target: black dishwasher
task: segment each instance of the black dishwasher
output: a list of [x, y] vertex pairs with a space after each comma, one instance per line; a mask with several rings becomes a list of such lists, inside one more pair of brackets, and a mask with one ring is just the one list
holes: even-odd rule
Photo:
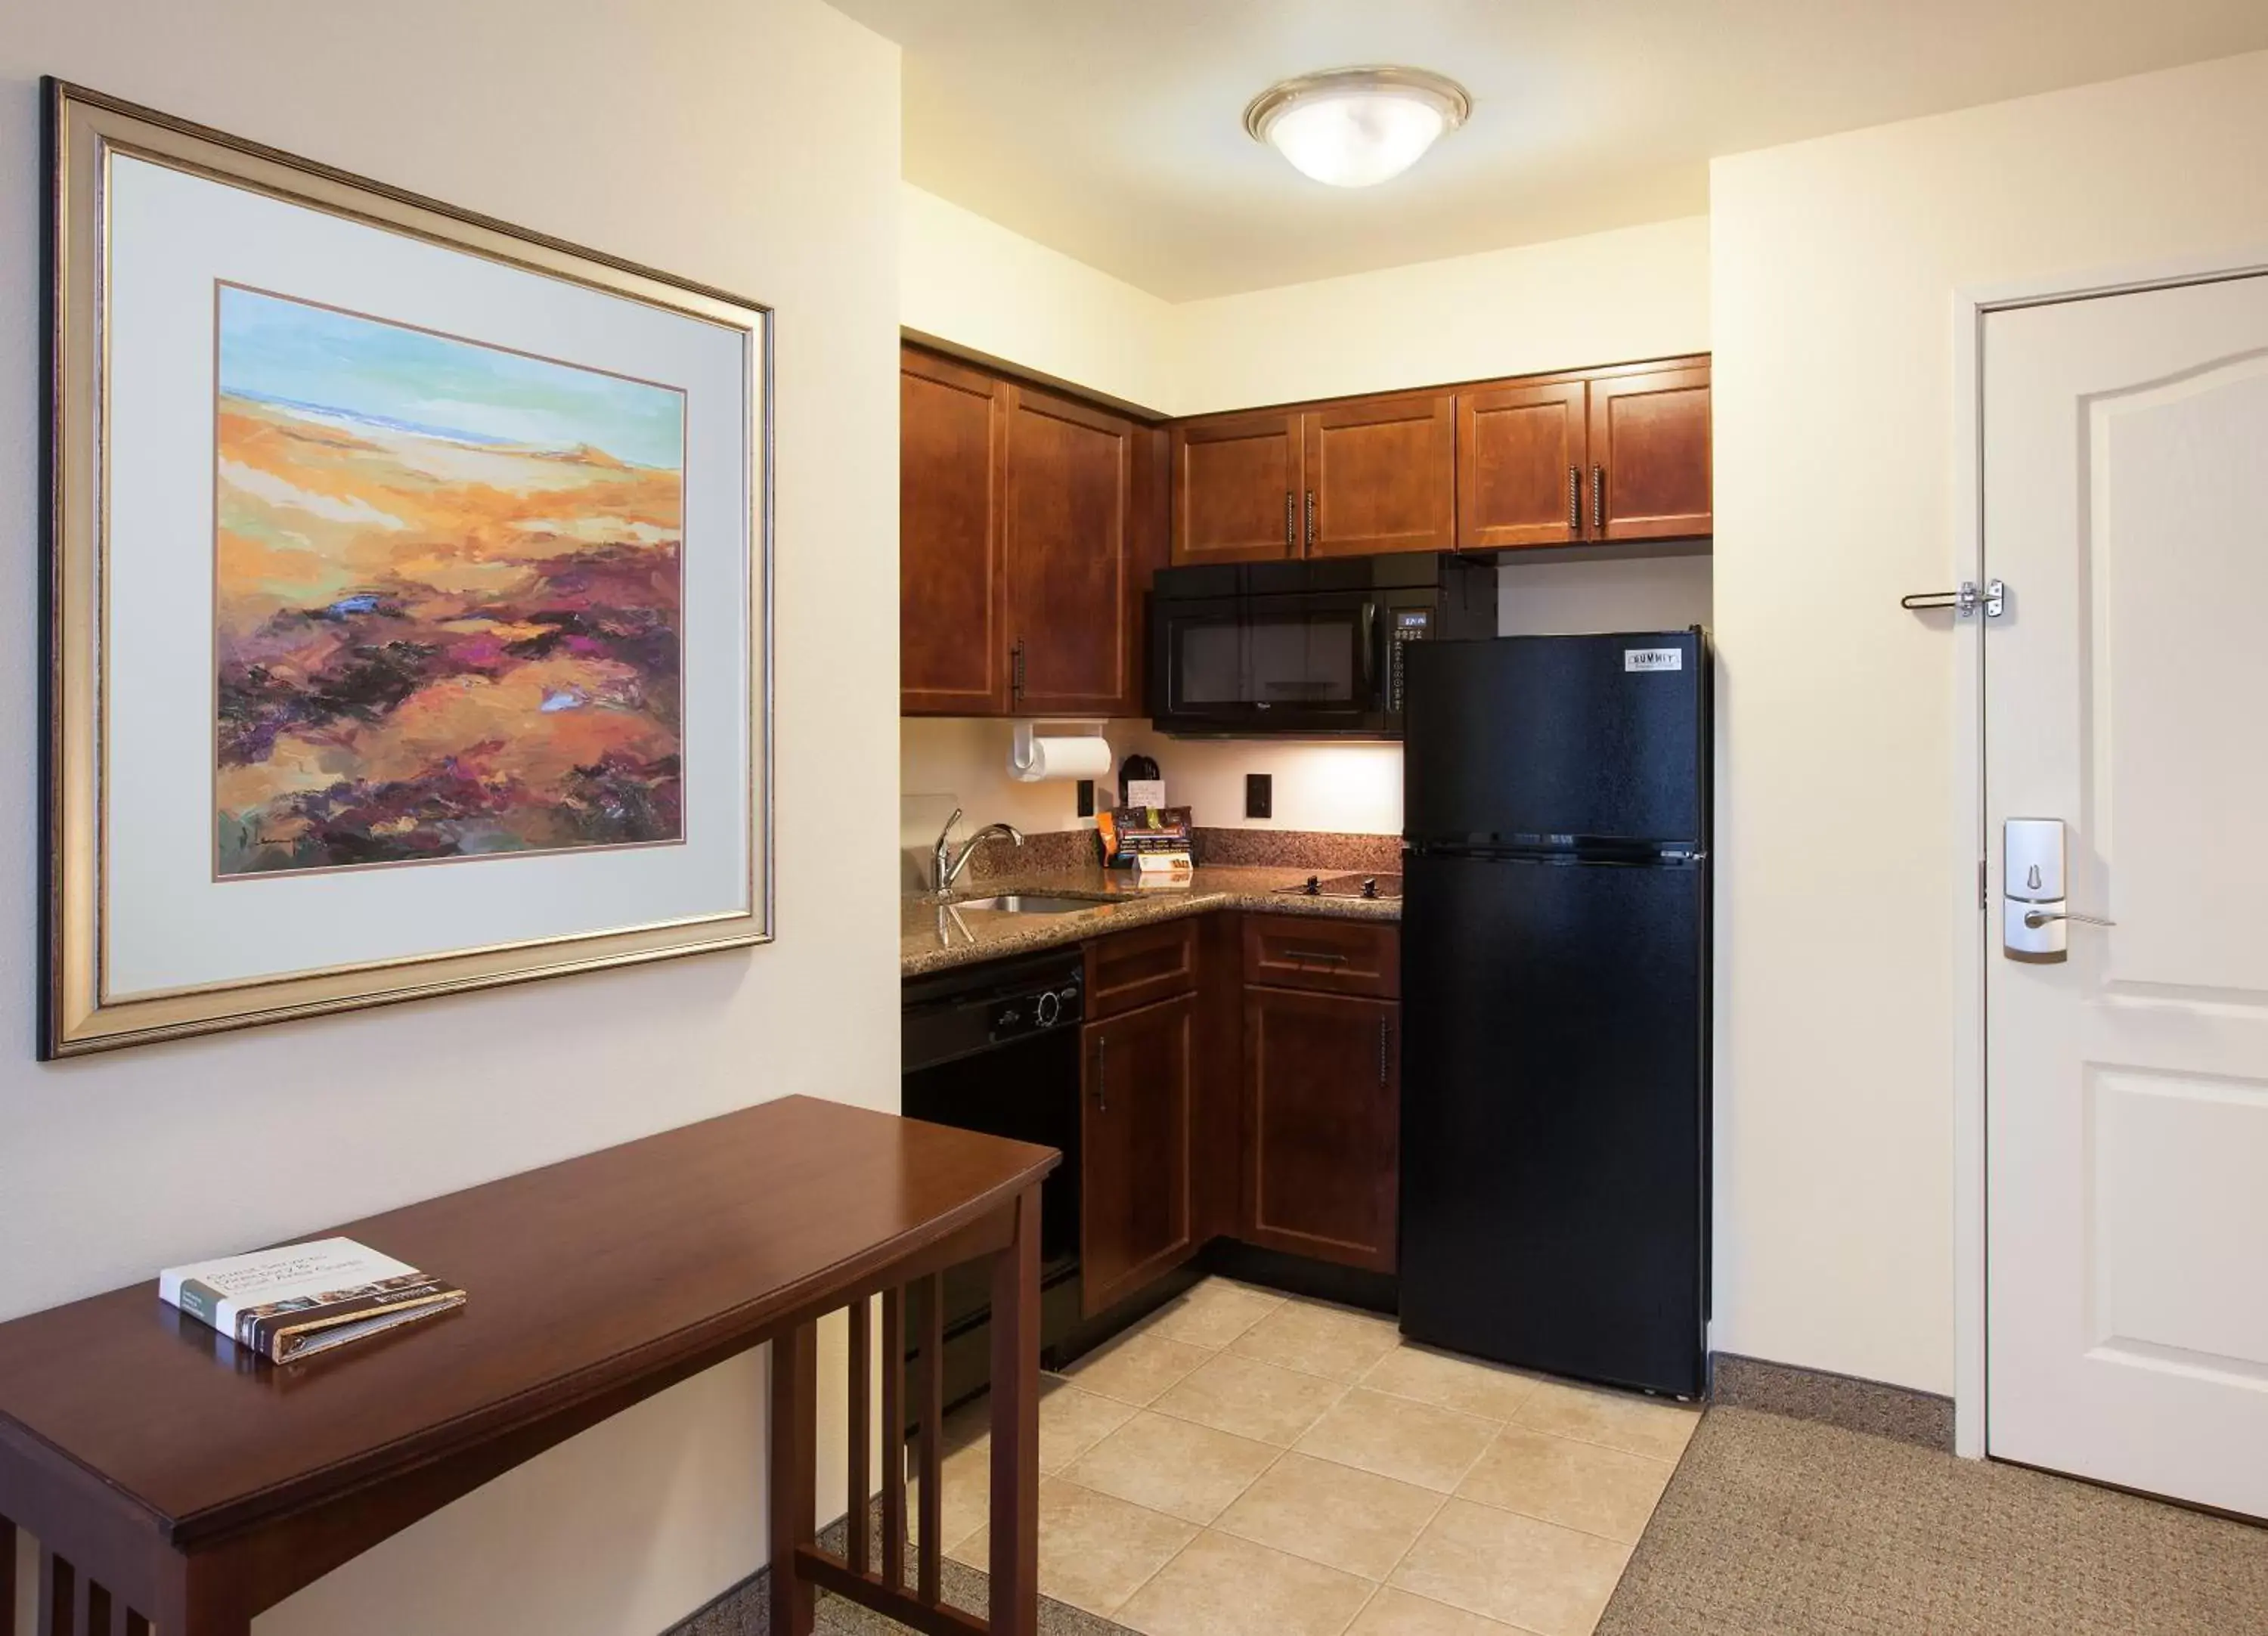
[[[1079, 1323], [1079, 1133], [1083, 962], [1074, 949], [958, 969], [908, 982], [902, 990], [902, 1112], [907, 1116], [1053, 1147], [1064, 1153], [1064, 1162], [1042, 1183], [1041, 1238], [1042, 1362], [1053, 1367], [1053, 1350]], [[944, 1278], [946, 1396], [949, 1404], [982, 1391], [989, 1378], [989, 1267], [980, 1263], [954, 1269]], [[923, 1332], [916, 1313], [911, 1333]]]

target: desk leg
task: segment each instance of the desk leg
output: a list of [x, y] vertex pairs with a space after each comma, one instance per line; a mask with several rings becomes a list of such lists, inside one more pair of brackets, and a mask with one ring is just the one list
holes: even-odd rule
[[128, 1632], [147, 1636], [153, 1623], [158, 1636], [250, 1636], [251, 1615], [239, 1602], [235, 1577], [226, 1573], [223, 1565], [210, 1558], [172, 1556], [160, 1569], [158, 1592], [159, 1604], [150, 1625], [128, 1616], [122, 1622]]
[[770, 1410], [769, 1431], [770, 1630], [773, 1636], [811, 1636], [814, 1619], [813, 1587], [797, 1568], [797, 1548], [815, 1543], [815, 1328], [806, 1323], [770, 1343]]
[[1011, 1243], [995, 1257], [991, 1281], [990, 1600], [990, 1627], [992, 1636], [1037, 1636], [1038, 1389], [1040, 1337], [1040, 1191], [1035, 1185], [1017, 1198]]

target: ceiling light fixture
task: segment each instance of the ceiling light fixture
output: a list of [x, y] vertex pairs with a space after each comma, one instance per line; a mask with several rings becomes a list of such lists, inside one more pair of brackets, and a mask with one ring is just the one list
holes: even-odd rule
[[1289, 79], [1269, 88], [1248, 105], [1244, 123], [1249, 135], [1277, 148], [1297, 170], [1319, 181], [1342, 188], [1368, 187], [1389, 180], [1415, 164], [1443, 133], [1462, 125], [1469, 112], [1470, 99], [1462, 87], [1440, 75], [1405, 67], [1373, 66], [1338, 70]]

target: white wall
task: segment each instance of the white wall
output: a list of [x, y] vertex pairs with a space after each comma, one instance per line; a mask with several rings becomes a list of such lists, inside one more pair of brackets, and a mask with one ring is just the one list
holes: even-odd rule
[[1170, 304], [909, 184], [903, 188], [902, 321], [909, 329], [1168, 416], [1704, 351], [1709, 349], [1709, 235], [1706, 217], [1694, 217], [1198, 301]]
[[1696, 216], [1565, 240], [1188, 303], [1171, 308], [1178, 365], [1176, 413], [1190, 413], [1706, 351], [1710, 347], [1708, 220]]
[[2028, 276], [2132, 268], [2154, 257], [2268, 247], [2268, 54], [2257, 54], [1716, 161], [1712, 203], [1716, 489], [1715, 623], [1724, 673], [1720, 778], [1716, 1343], [1736, 1351], [1948, 1392], [1954, 1384], [1953, 1035], [1955, 940], [1977, 859], [1955, 836], [1954, 644], [1940, 627], [1898, 609], [1900, 593], [1952, 584], [1953, 298], [1955, 290]]
[[902, 325], [909, 328], [1161, 415], [1172, 413], [1180, 387], [1173, 350], [1174, 307], [1158, 298], [908, 183], [902, 190]]
[[1704, 552], [1687, 556], [1613, 560], [1515, 561], [1498, 568], [1498, 631], [1502, 635], [1539, 635], [1679, 629], [1696, 624], [1711, 626], [1712, 615], [1712, 556]]
[[[0, 41], [0, 560], [14, 593], [1, 600], [0, 742], [18, 788], [0, 815], [0, 920], [14, 940], [0, 1003], [0, 1316], [149, 1277], [159, 1265], [250, 1247], [797, 1090], [895, 1108], [898, 990], [891, 808], [895, 791], [895, 380], [899, 213], [898, 50], [813, 0], [694, 0], [661, 9], [520, 0], [401, 0], [378, 18], [274, 0], [85, 0], [10, 6]], [[771, 947], [36, 1066], [28, 949], [36, 917], [37, 540], [38, 74], [45, 71], [774, 304], [777, 306], [777, 944]], [[481, 1491], [301, 1594], [256, 1625], [262, 1636], [543, 1631], [556, 1636], [651, 1636], [761, 1563], [763, 1362], [754, 1355], [695, 1379]], [[216, 1169], [258, 1184], [215, 1187]]]

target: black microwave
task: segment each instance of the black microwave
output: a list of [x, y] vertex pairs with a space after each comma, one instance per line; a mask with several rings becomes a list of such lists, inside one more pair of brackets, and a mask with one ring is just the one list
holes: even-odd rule
[[1497, 628], [1497, 573], [1492, 563], [1437, 554], [1405, 554], [1367, 557], [1194, 565], [1158, 571], [1149, 598], [1148, 705], [1154, 727], [1178, 735], [1398, 738], [1402, 735], [1402, 650], [1412, 639], [1493, 637]]

